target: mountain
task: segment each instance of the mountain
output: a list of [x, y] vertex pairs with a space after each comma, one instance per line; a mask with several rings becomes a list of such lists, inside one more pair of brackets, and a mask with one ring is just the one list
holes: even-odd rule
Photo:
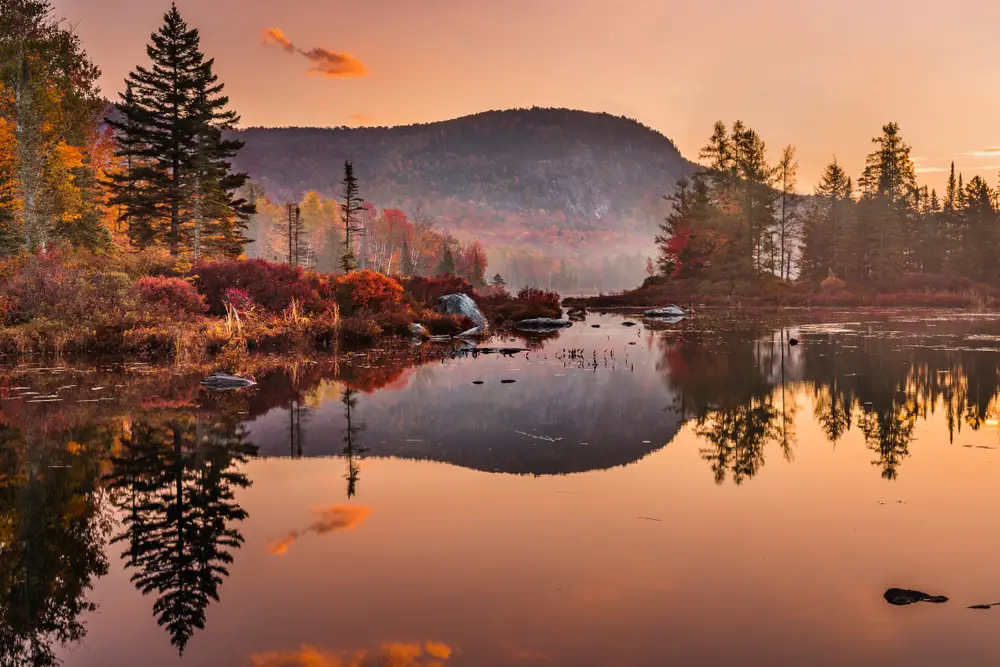
[[297, 198], [310, 189], [329, 196], [338, 194], [344, 159], [354, 162], [364, 198], [380, 207], [397, 207], [408, 211], [418, 204], [443, 228], [481, 238], [491, 245], [540, 248], [571, 253], [580, 247], [613, 248], [652, 247], [652, 231], [664, 213], [663, 199], [681, 176], [692, 173], [695, 165], [683, 158], [670, 139], [634, 120], [616, 116], [563, 109], [537, 108], [487, 112], [442, 122], [396, 127], [346, 128], [247, 128], [236, 133], [246, 144], [234, 166], [251, 174], [278, 202]]

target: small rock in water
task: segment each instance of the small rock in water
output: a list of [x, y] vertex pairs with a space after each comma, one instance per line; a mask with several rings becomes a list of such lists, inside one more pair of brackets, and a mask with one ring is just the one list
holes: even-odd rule
[[201, 384], [209, 389], [217, 391], [225, 391], [239, 389], [254, 386], [258, 384], [252, 380], [224, 373], [214, 373], [202, 381]]
[[903, 606], [921, 602], [926, 602], [938, 604], [947, 602], [948, 598], [944, 596], [933, 596], [921, 591], [907, 589], [891, 588], [884, 593], [884, 598], [891, 604], [899, 606]]
[[799, 343], [798, 339], [794, 338], [790, 338], [789, 341], [789, 345], [792, 346], [797, 346]]
[[599, 324], [590, 325], [592, 326], [592, 328], [598, 329], [596, 328], [601, 328], [601, 325]]
[[504, 384], [512, 384], [516, 382], [515, 380], [502, 380], [501, 383]]
[[987, 604], [981, 604], [979, 605], [974, 605], [967, 607], [968, 609], [981, 610], [987, 610], [991, 609], [993, 605]]
[[479, 380], [475, 381], [473, 381], [473, 384], [476, 385], [483, 385], [484, 383], [483, 381]]
[[637, 326], [637, 323], [633, 321], [626, 321], [622, 323], [622, 326], [628, 327], [632, 327]]

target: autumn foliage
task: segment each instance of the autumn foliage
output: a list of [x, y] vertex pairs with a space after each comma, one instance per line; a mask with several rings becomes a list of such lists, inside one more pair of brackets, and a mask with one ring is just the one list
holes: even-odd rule
[[375, 312], [394, 310], [400, 303], [404, 288], [396, 280], [369, 270], [363, 270], [335, 277], [334, 281], [336, 300], [344, 313], [353, 313], [359, 311]]
[[195, 315], [204, 313], [207, 309], [207, 304], [204, 298], [191, 283], [179, 278], [146, 276], [135, 283], [140, 298], [143, 303], [166, 314]]

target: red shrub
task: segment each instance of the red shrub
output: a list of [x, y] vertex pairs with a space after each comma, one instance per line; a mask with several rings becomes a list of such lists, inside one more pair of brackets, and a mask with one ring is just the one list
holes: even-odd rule
[[193, 269], [199, 292], [206, 297], [211, 314], [224, 315], [223, 295], [225, 288], [243, 289], [253, 301], [266, 310], [273, 312], [283, 312], [294, 299], [304, 306], [309, 306], [317, 297], [308, 277], [302, 269], [284, 264], [273, 263], [260, 259], [247, 260], [237, 260], [200, 264]]
[[223, 290], [222, 297], [224, 303], [227, 303], [238, 310], [243, 311], [253, 309], [256, 305], [253, 299], [246, 290], [234, 287], [228, 287]]
[[389, 310], [399, 304], [403, 293], [403, 287], [395, 280], [384, 275], [367, 270], [363, 270], [343, 275], [337, 276], [335, 280], [335, 293], [337, 302], [344, 313], [349, 314], [359, 311], [377, 312]]
[[204, 298], [192, 284], [179, 278], [159, 277], [151, 277], [147, 276], [139, 279], [136, 285], [142, 303], [157, 309], [166, 314], [202, 314], [208, 309]]
[[416, 304], [431, 307], [435, 306], [440, 297], [449, 294], [464, 294], [472, 296], [474, 292], [472, 285], [467, 281], [460, 277], [449, 274], [433, 278], [415, 277], [407, 279], [403, 284], [406, 291]]

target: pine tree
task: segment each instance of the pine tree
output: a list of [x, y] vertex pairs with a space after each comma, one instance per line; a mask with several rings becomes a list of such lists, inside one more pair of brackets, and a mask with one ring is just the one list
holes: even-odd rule
[[189, 28], [174, 4], [146, 49], [152, 66], [138, 66], [129, 76], [129, 84], [117, 105], [120, 119], [107, 119], [120, 140], [119, 158], [126, 162], [126, 172], [112, 175], [113, 203], [121, 207], [121, 219], [128, 224], [131, 242], [140, 248], [156, 244], [166, 245], [173, 256], [191, 250], [196, 261], [205, 253], [231, 257], [238, 256], [247, 240], [244, 234], [254, 207], [236, 194], [248, 179], [246, 174], [232, 172], [231, 160], [244, 145], [241, 141], [224, 138], [223, 132], [234, 128], [240, 117], [228, 108], [229, 100], [214, 73], [214, 60], [206, 59], [200, 48], [199, 30]]
[[951, 163], [949, 177], [947, 182], [946, 197], [944, 203], [944, 210], [949, 212], [955, 210], [957, 205], [957, 193], [958, 187], [955, 175], [955, 164], [953, 160]]
[[450, 247], [449, 240], [446, 238], [443, 245], [443, 249], [442, 258], [437, 271], [438, 275], [453, 275], [455, 272], [455, 261], [454, 256]]
[[850, 179], [835, 157], [827, 167], [814, 191], [815, 198], [804, 224], [803, 253], [801, 260], [801, 276], [816, 283], [831, 275], [846, 279], [846, 242], [851, 238], [848, 226], [852, 184]]
[[355, 270], [357, 263], [352, 244], [352, 237], [362, 232], [358, 217], [363, 209], [364, 200], [360, 198], [357, 179], [354, 173], [353, 163], [345, 160], [344, 169], [344, 178], [342, 182], [344, 202], [340, 206], [344, 228], [344, 239], [345, 249], [341, 261], [343, 272], [348, 273]]
[[502, 289], [506, 287], [506, 283], [503, 277], [500, 273], [494, 275], [491, 281], [491, 285], [496, 288]]
[[411, 250], [408, 242], [404, 240], [401, 250], [401, 258], [400, 262], [402, 275], [405, 277], [415, 276], [416, 272], [416, 268]]

